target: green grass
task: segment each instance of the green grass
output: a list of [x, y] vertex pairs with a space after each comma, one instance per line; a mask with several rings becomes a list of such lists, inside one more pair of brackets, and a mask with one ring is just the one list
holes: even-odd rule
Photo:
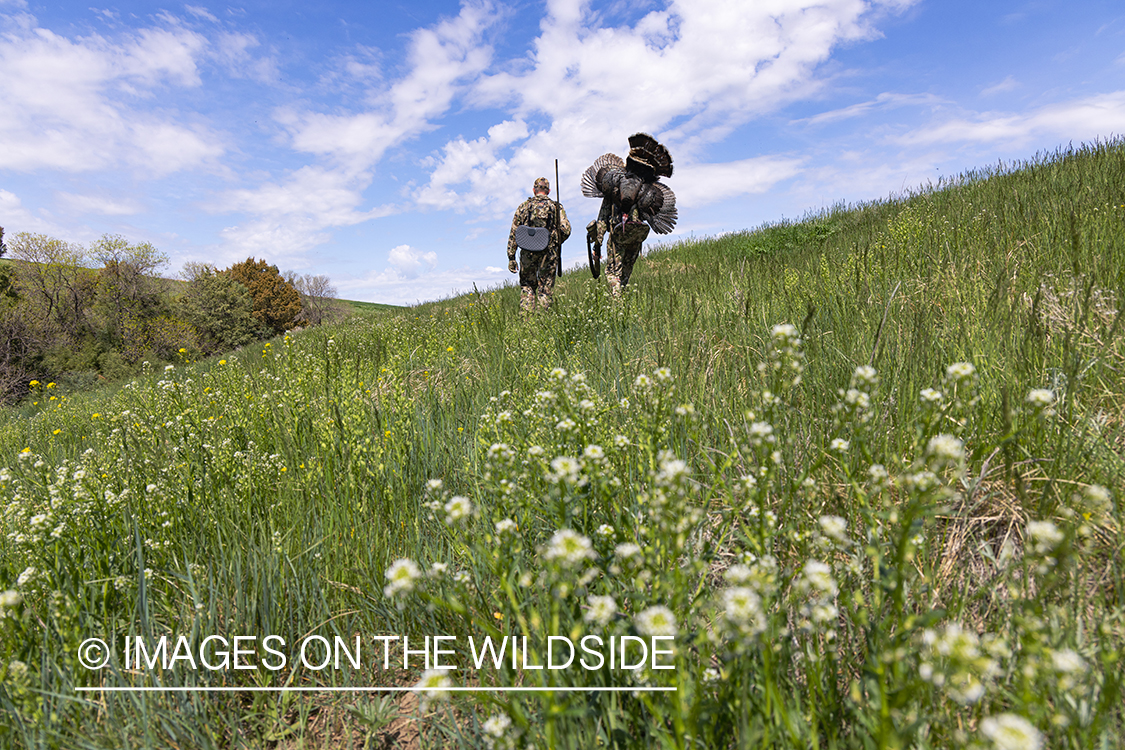
[[[119, 389], [58, 396], [42, 385], [31, 402], [0, 414], [0, 505], [7, 508], [0, 540], [0, 590], [19, 590], [22, 600], [0, 624], [0, 737], [16, 746], [209, 747], [376, 744], [389, 710], [364, 695], [241, 694], [75, 695], [81, 685], [414, 685], [420, 674], [372, 670], [125, 674], [119, 664], [93, 674], [77, 664], [77, 645], [96, 634], [121, 647], [126, 634], [278, 634], [291, 644], [310, 634], [484, 635], [502, 626], [537, 637], [594, 632], [587, 596], [613, 596], [620, 613], [599, 629], [636, 635], [647, 609], [666, 606], [678, 621], [676, 669], [644, 676], [675, 694], [464, 695], [431, 704], [413, 725], [431, 745], [485, 746], [489, 716], [512, 720], [502, 739], [554, 747], [958, 747], [987, 742], [996, 716], [1023, 716], [1051, 747], [1122, 747], [1122, 481], [1125, 468], [1125, 142], [1112, 141], [979, 172], [910, 195], [824, 211], [795, 222], [653, 249], [638, 265], [624, 301], [616, 302], [584, 270], [561, 277], [550, 313], [521, 318], [517, 288], [508, 287], [311, 329], [221, 358], [148, 374]], [[386, 570], [401, 557], [465, 574], [414, 581], [414, 593], [385, 597]], [[545, 547], [561, 528], [589, 539], [595, 558], [572, 568]], [[759, 599], [762, 620], [740, 620], [723, 607], [743, 588]], [[633, 678], [601, 672], [554, 675], [584, 686], [630, 685]], [[544, 674], [507, 671], [465, 678], [542, 685]], [[469, 497], [477, 514], [445, 523], [452, 495]], [[1024, 401], [1032, 389], [1052, 390], [1051, 414]], [[832, 585], [826, 588], [809, 561], [827, 564]], [[960, 361], [976, 369], [960, 379], [946, 367]], [[618, 544], [637, 544], [636, 558], [614, 556]], [[1062, 668], [1073, 653], [1084, 666], [1075, 674]], [[878, 372], [877, 385], [856, 372], [868, 364]], [[940, 402], [919, 398], [926, 387], [943, 391]], [[792, 323], [802, 343], [794, 344], [779, 323]], [[954, 438], [965, 456], [941, 457]], [[517, 523], [515, 535], [494, 528], [505, 518]], [[728, 572], [741, 560], [750, 578]], [[832, 536], [839, 518], [848, 541]]]

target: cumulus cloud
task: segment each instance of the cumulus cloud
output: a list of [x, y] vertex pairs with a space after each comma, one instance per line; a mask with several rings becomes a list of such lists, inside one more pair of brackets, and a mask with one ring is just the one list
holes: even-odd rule
[[[783, 0], [766, 5], [707, 0], [673, 1], [630, 25], [601, 25], [601, 17], [586, 0], [551, 0], [527, 62], [482, 75], [466, 96], [472, 106], [505, 110], [514, 124], [546, 119], [548, 124], [526, 131], [498, 130], [476, 140], [457, 138], [445, 144], [427, 183], [413, 193], [419, 204], [437, 207], [474, 206], [493, 218], [525, 192], [527, 185], [559, 156], [565, 156], [563, 183], [576, 188], [581, 170], [604, 152], [624, 153], [628, 134], [638, 131], [652, 132], [668, 145], [680, 165], [690, 164], [709, 147], [752, 118], [819, 88], [814, 71], [839, 44], [876, 36], [870, 21], [876, 13], [901, 10], [908, 2], [883, 3], [858, 0]], [[668, 183], [676, 189], [679, 174]]]
[[68, 38], [39, 26], [33, 17], [22, 15], [0, 39], [0, 140], [0, 167], [28, 172], [42, 168], [79, 172], [126, 166], [153, 177], [202, 164], [220, 156], [225, 149], [219, 136], [199, 123], [186, 123], [172, 114], [137, 108], [136, 103], [156, 96], [162, 87], [192, 88], [201, 85], [197, 61], [209, 44], [204, 37], [165, 18], [164, 26], [136, 29], [114, 41], [98, 35]]
[[408, 278], [417, 278], [424, 270], [436, 268], [437, 263], [437, 255], [435, 251], [422, 252], [405, 244], [392, 248], [388, 255], [388, 262], [392, 268], [398, 275]]
[[315, 166], [307, 166], [295, 171], [282, 180], [265, 183], [255, 188], [224, 191], [203, 207], [211, 213], [243, 213], [249, 218], [244, 222], [224, 229], [221, 233], [226, 246], [222, 254], [234, 258], [266, 253], [272, 258], [280, 257], [286, 265], [303, 266], [302, 254], [330, 239], [330, 228], [349, 226], [393, 213], [398, 209], [392, 206], [381, 206], [361, 211], [362, 192], [371, 183], [370, 173], [352, 173]]

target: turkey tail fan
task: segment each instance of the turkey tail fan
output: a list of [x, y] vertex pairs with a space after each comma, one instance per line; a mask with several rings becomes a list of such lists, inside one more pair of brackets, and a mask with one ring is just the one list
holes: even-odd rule
[[668, 234], [674, 229], [678, 216], [675, 193], [666, 185], [658, 181], [652, 185], [659, 189], [663, 197], [663, 201], [658, 211], [646, 220], [648, 224], [659, 234]]
[[621, 158], [612, 153], [606, 153], [599, 157], [584, 173], [581, 180], [582, 192], [585, 197], [597, 198], [603, 197], [603, 193], [598, 184], [598, 174], [601, 169], [607, 167], [623, 168], [625, 165]]
[[649, 134], [641, 132], [628, 137], [630, 148], [629, 157], [633, 163], [632, 167], [639, 165], [644, 165], [636, 171], [641, 177], [647, 177], [644, 172], [650, 170], [653, 174], [652, 180], [660, 176], [671, 177], [673, 173], [673, 161], [668, 149]]

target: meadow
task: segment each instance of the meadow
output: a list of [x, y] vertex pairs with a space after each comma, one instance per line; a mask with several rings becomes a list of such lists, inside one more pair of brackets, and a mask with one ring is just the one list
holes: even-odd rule
[[[915, 192], [736, 233], [650, 248], [621, 301], [581, 269], [560, 278], [551, 312], [521, 318], [516, 287], [488, 290], [402, 310], [374, 310], [212, 359], [153, 368], [124, 385], [78, 393], [35, 382], [32, 397], [0, 414], [0, 743], [7, 747], [256, 747], [1067, 748], [1125, 748], [1122, 492], [1125, 469], [1125, 141], [1113, 140], [977, 171]], [[292, 646], [315, 636], [349, 645], [381, 636], [526, 637], [519, 660], [484, 669], [441, 670], [369, 660], [316, 670], [291, 659], [275, 670], [261, 640], [268, 633]], [[587, 637], [673, 637], [671, 655], [630, 668], [541, 670], [550, 636]], [[259, 669], [146, 668], [127, 660], [126, 639], [167, 635], [197, 653], [206, 637], [256, 636], [247, 656]], [[170, 688], [535, 687], [541, 692], [84, 691], [125, 685]], [[81, 666], [81, 644], [93, 636], [110, 645], [109, 664], [96, 671]]]

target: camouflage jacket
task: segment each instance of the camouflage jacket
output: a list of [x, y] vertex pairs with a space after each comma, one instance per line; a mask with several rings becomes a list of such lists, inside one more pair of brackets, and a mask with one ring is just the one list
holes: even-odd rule
[[618, 212], [618, 207], [614, 205], [610, 198], [606, 196], [603, 200], [596, 223], [597, 245], [601, 245], [608, 231], [612, 234], [616, 243], [623, 244], [636, 244], [644, 241], [649, 233], [649, 226], [642, 221], [638, 209], [634, 206], [627, 218]]
[[[521, 225], [551, 229], [550, 240], [546, 251], [556, 250], [570, 236], [571, 227], [564, 208], [558, 203], [545, 196], [534, 196], [521, 203], [514, 215], [508, 242], [507, 253], [509, 260], [515, 259], [518, 249], [515, 238], [516, 228]], [[556, 206], [558, 210], [558, 226], [556, 226]]]

